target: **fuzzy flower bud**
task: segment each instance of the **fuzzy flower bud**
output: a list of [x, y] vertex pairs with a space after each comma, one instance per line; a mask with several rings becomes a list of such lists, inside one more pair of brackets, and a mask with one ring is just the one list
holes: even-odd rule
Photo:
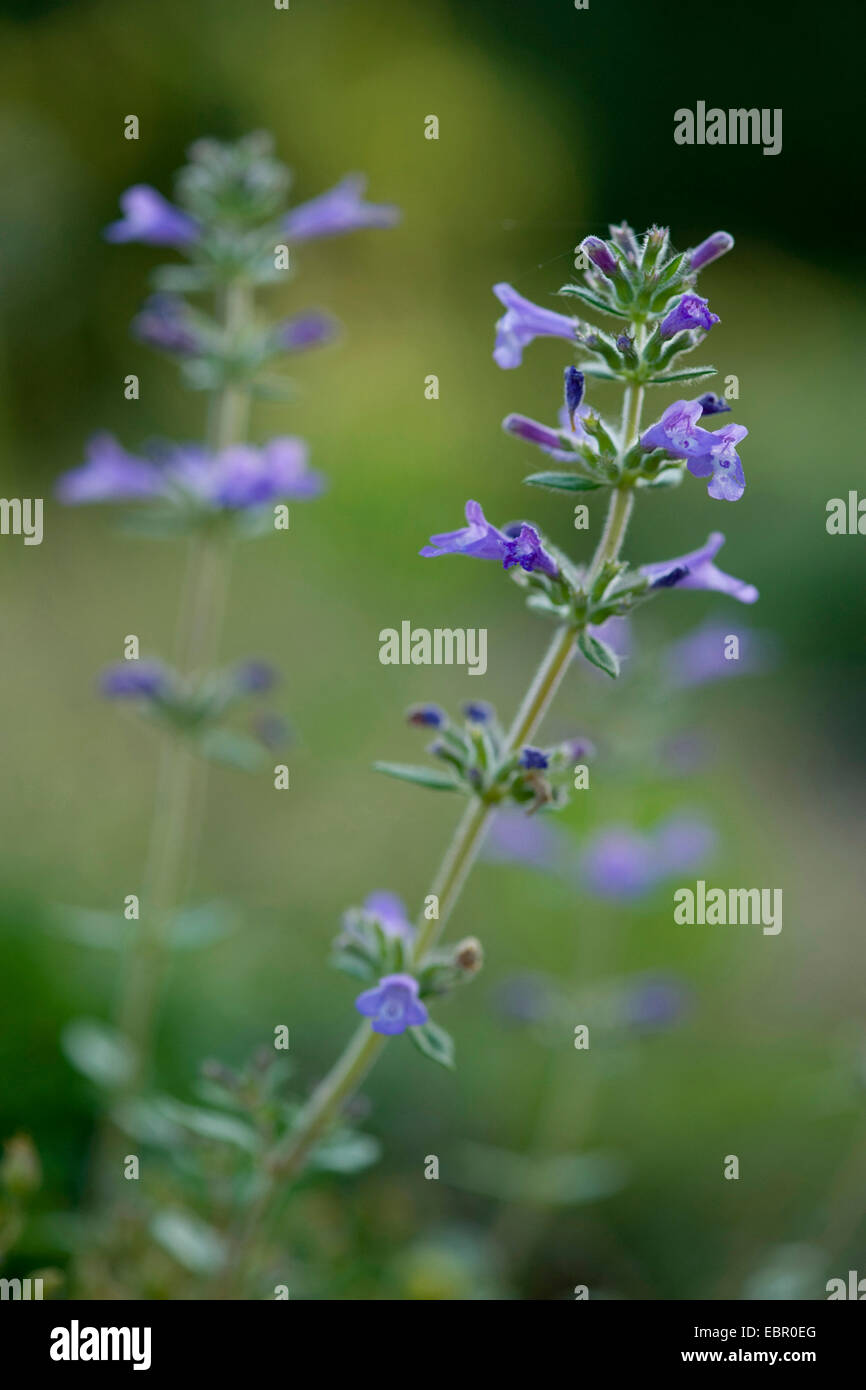
[[717, 231], [708, 237], [696, 248], [691, 253], [689, 263], [692, 271], [698, 271], [732, 249], [734, 245], [734, 238], [728, 233], [724, 231]]
[[612, 276], [618, 272], [618, 263], [607, 242], [596, 236], [587, 236], [581, 243], [581, 247], [596, 267], [605, 275]]

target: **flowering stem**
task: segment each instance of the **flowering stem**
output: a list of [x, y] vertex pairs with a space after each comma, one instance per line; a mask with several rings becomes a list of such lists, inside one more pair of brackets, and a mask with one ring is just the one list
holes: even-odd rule
[[[206, 767], [181, 737], [167, 736], [160, 751], [152, 829], [142, 892], [143, 916], [124, 971], [117, 1028], [131, 1050], [131, 1073], [119, 1093], [125, 1098], [138, 1092], [146, 1081], [150, 1065], [154, 1031], [172, 916], [185, 893], [199, 836], [192, 811], [203, 804]], [[217, 659], [229, 585], [231, 552], [229, 539], [218, 517], [214, 526], [192, 539], [175, 640], [175, 664], [181, 672], [204, 673]], [[247, 391], [229, 383], [212, 398], [207, 444], [215, 454], [235, 442], [245, 433], [249, 400]], [[241, 332], [252, 307], [249, 285], [239, 279], [229, 283], [222, 294], [222, 317], [230, 339]]]
[[[218, 1285], [220, 1296], [229, 1297], [242, 1275], [248, 1249], [273, 1200], [279, 1183], [297, 1178], [310, 1152], [373, 1067], [387, 1040], [365, 1021], [361, 1024], [331, 1070], [317, 1087], [293, 1129], [273, 1150], [267, 1162], [268, 1180], [232, 1244]], [[467, 807], [457, 827], [430, 890], [438, 901], [438, 918], [418, 921], [411, 965], [416, 970], [445, 929], [482, 844], [496, 807], [476, 798]], [[514, 719], [508, 738], [509, 751], [515, 752], [533, 737], [552, 701], [575, 650], [578, 628], [570, 623], [558, 628]], [[631, 484], [614, 488], [603, 532], [587, 573], [594, 578], [606, 562], [618, 559], [635, 499]], [[638, 436], [644, 394], [643, 387], [628, 385], [623, 398], [622, 456]]]

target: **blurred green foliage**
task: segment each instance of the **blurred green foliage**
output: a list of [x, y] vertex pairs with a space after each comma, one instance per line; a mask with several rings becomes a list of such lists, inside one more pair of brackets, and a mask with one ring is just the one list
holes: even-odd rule
[[[78, 463], [87, 434], [109, 427], [132, 449], [149, 436], [198, 437], [204, 401], [181, 392], [170, 368], [127, 337], [156, 253], [101, 241], [123, 187], [150, 181], [165, 191], [192, 138], [269, 128], [304, 200], [355, 167], [369, 172], [371, 196], [403, 206], [402, 227], [304, 247], [282, 308], [329, 307], [345, 322], [344, 340], [298, 364], [298, 406], [258, 406], [254, 433], [300, 432], [332, 485], [325, 500], [294, 508], [291, 537], [245, 547], [235, 570], [224, 659], [265, 655], [285, 671], [283, 706], [295, 730], [291, 794], [276, 796], [268, 779], [214, 770], [192, 900], [231, 899], [243, 927], [194, 957], [178, 953], [164, 1009], [160, 1062], [163, 1085], [185, 1096], [203, 1056], [236, 1063], [288, 1022], [298, 1077], [312, 1085], [353, 1025], [352, 987], [324, 967], [342, 909], [385, 887], [419, 904], [456, 813], [453, 804], [372, 775], [374, 758], [414, 759], [417, 739], [400, 721], [411, 701], [486, 698], [513, 709], [548, 636], [495, 567], [415, 558], [430, 532], [458, 526], [468, 492], [499, 522], [528, 511], [561, 545], [585, 546], [561, 500], [521, 488], [537, 458], [499, 429], [509, 409], [552, 420], [560, 399], [562, 345], [542, 340], [513, 374], [492, 365], [493, 281], [506, 280], [541, 303], [567, 278], [576, 241], [612, 220], [669, 222], [680, 246], [724, 225], [739, 244], [703, 281], [722, 320], [708, 345], [721, 374], [739, 376], [747, 492], [736, 508], [712, 502], [694, 479], [675, 494], [642, 498], [626, 552], [641, 561], [682, 553], [721, 525], [729, 535], [721, 563], [763, 591], [750, 620], [779, 636], [784, 658], [772, 674], [698, 689], [686, 720], [712, 743], [712, 763], [685, 783], [628, 773], [633, 733], [613, 690], [574, 670], [549, 721], [553, 735], [584, 731], [603, 747], [588, 794], [565, 815], [577, 851], [592, 825], [647, 824], [686, 804], [718, 826], [717, 882], [783, 887], [786, 925], [777, 939], [746, 929], [674, 928], [667, 886], [636, 907], [601, 904], [521, 867], [479, 866], [453, 925], [485, 943], [485, 976], [447, 1011], [460, 1056], [456, 1077], [426, 1066], [406, 1044], [391, 1047], [365, 1089], [384, 1160], [357, 1180], [305, 1191], [291, 1226], [301, 1294], [331, 1298], [568, 1297], [577, 1282], [615, 1297], [710, 1298], [758, 1289], [817, 1249], [806, 1297], [862, 1255], [864, 1199], [850, 1167], [863, 1146], [862, 861], [855, 789], [863, 745], [863, 539], [825, 534], [825, 502], [858, 486], [864, 308], [853, 260], [844, 125], [857, 83], [826, 72], [812, 106], [789, 66], [801, 32], [737, 3], [674, 42], [668, 6], [562, 7], [296, 3], [287, 14], [248, 4], [95, 2], [1, 7], [0, 419], [5, 495], [49, 496], [57, 473]], [[98, 509], [71, 513], [48, 501], [43, 546], [1, 538], [4, 770], [0, 806], [2, 1032], [0, 1134], [30, 1133], [40, 1152], [45, 1179], [21, 1246], [21, 1271], [64, 1261], [63, 1230], [51, 1214], [80, 1206], [95, 1094], [62, 1057], [57, 1039], [69, 1018], [111, 1011], [112, 955], [58, 939], [46, 930], [55, 903], [112, 909], [139, 886], [153, 796], [154, 737], [96, 697], [95, 676], [134, 631], [149, 652], [167, 651], [184, 561], [179, 547], [121, 536]], [[606, 1052], [552, 1054], [524, 1031], [505, 1029], [492, 1006], [498, 982], [525, 968], [586, 984], [647, 969], [678, 972], [695, 992], [695, 1009], [675, 1031]], [[589, 1206], [501, 1200], [457, 1185], [466, 1143], [545, 1158], [598, 1151], [618, 1156], [629, 1175], [619, 1190]], [[724, 103], [785, 107], [785, 149], [775, 160], [752, 148], [677, 151], [671, 137], [673, 107], [715, 93]], [[378, 664], [378, 632], [408, 617], [416, 626], [487, 626], [491, 661], [485, 679]], [[638, 647], [659, 645], [713, 613], [737, 628], [743, 614], [705, 594], [673, 593], [635, 624]], [[639, 110], [635, 76], [665, 58]], [[125, 373], [141, 374], [141, 401], [123, 400]], [[741, 1157], [740, 1182], [720, 1178], [726, 1153]], [[141, 117], [140, 142], [122, 139], [124, 115]], [[426, 114], [440, 115], [440, 141], [422, 139]], [[440, 1182], [423, 1181], [423, 1159], [440, 1156]], [[807, 44], [828, 42], [809, 9]], [[440, 376], [440, 400], [424, 400], [427, 374]]]

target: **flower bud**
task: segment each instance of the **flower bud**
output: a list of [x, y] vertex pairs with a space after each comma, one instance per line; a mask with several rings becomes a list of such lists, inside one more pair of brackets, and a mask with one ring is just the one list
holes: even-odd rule
[[454, 962], [460, 969], [468, 973], [476, 973], [481, 967], [483, 963], [483, 949], [478, 939], [474, 937], [468, 937], [461, 941], [455, 949]]
[[568, 366], [564, 373], [564, 385], [565, 403], [572, 429], [575, 429], [575, 415], [583, 399], [585, 384], [585, 378], [583, 373], [573, 366]]
[[715, 393], [709, 392], [698, 398], [698, 403], [701, 407], [703, 415], [711, 415], [721, 413], [730, 412], [731, 408], [729, 404], [717, 395]]
[[439, 728], [444, 726], [447, 721], [446, 714], [436, 705], [419, 705], [411, 708], [407, 714], [407, 722], [415, 726]]
[[605, 275], [611, 276], [617, 273], [619, 268], [617, 260], [607, 243], [597, 236], [588, 236], [581, 242], [581, 246], [595, 266]]
[[694, 271], [698, 271], [732, 249], [734, 245], [734, 238], [728, 233], [724, 231], [717, 231], [708, 237], [696, 248], [692, 251], [689, 260], [690, 268]]

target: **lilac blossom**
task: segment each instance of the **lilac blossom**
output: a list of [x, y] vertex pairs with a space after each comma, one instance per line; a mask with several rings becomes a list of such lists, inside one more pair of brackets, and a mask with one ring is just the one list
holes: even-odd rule
[[631, 900], [641, 896], [669, 875], [687, 872], [698, 867], [711, 855], [716, 843], [716, 832], [699, 816], [676, 815], [657, 825], [652, 831], [644, 832], [625, 825], [608, 826], [593, 835], [585, 846], [580, 857], [578, 881], [595, 896], [616, 900]]
[[174, 295], [161, 294], [150, 297], [132, 323], [132, 331], [138, 339], [151, 347], [185, 356], [201, 351], [203, 344], [202, 338], [192, 329], [187, 308], [183, 300]]
[[289, 318], [276, 326], [274, 333], [274, 342], [285, 351], [302, 351], [329, 343], [336, 337], [340, 325], [335, 317], [325, 312], [317, 311], [308, 311]]
[[692, 401], [680, 400], [667, 407], [660, 419], [641, 435], [641, 447], [646, 450], [661, 448], [672, 456], [686, 459], [688, 469], [695, 477], [709, 477], [708, 494], [718, 500], [737, 501], [745, 489], [745, 478], [736, 446], [748, 433], [747, 427], [730, 424], [717, 431], [704, 430], [698, 423], [703, 411], [702, 399]]
[[277, 684], [279, 677], [274, 667], [265, 661], [257, 660], [248, 660], [235, 667], [231, 672], [232, 685], [238, 694], [257, 694], [270, 690]]
[[418, 552], [425, 557], [436, 557], [447, 554], [462, 554], [484, 559], [500, 560], [506, 569], [518, 564], [526, 571], [540, 570], [553, 577], [558, 573], [556, 564], [544, 549], [537, 531], [527, 523], [516, 523], [510, 530], [513, 534], [498, 529], [487, 522], [479, 503], [469, 500], [465, 510], [467, 526], [456, 531], [432, 535], [429, 543]]
[[361, 993], [355, 1000], [355, 1006], [362, 1015], [371, 1018], [373, 1031], [389, 1036], [403, 1033], [408, 1027], [422, 1025], [428, 1021], [428, 1011], [418, 998], [419, 988], [417, 980], [407, 974], [398, 973], [382, 977], [377, 986]]
[[519, 763], [521, 767], [529, 770], [544, 770], [548, 768], [549, 764], [549, 760], [546, 754], [538, 748], [527, 746], [522, 749], [519, 758]]
[[691, 1004], [691, 994], [676, 976], [647, 974], [636, 978], [622, 991], [621, 1006], [626, 1026], [639, 1031], [654, 1031], [674, 1026], [681, 1020]]
[[487, 724], [495, 720], [495, 710], [488, 702], [474, 701], [464, 705], [462, 711], [466, 719], [472, 724]]
[[754, 586], [728, 575], [716, 567], [713, 562], [725, 539], [722, 532], [712, 532], [704, 546], [683, 556], [667, 561], [641, 566], [641, 572], [649, 578], [652, 589], [676, 587], [718, 591], [747, 604], [756, 602], [760, 594]]
[[383, 890], [370, 893], [362, 906], [365, 912], [376, 917], [380, 923], [386, 936], [390, 938], [411, 941], [414, 935], [414, 929], [408, 917], [405, 905], [397, 894]]
[[110, 501], [127, 501], [158, 496], [162, 489], [161, 469], [149, 461], [130, 454], [108, 433], [98, 433], [87, 442], [85, 464], [62, 475], [57, 484], [57, 496], [61, 502], [71, 505]]
[[124, 192], [119, 199], [123, 217], [107, 227], [104, 234], [107, 240], [117, 243], [137, 241], [152, 245], [167, 246], [184, 246], [196, 240], [199, 231], [196, 221], [167, 200], [155, 189], [148, 185], [135, 185]]
[[160, 663], [153, 661], [130, 660], [117, 663], [105, 670], [100, 679], [100, 688], [103, 694], [112, 698], [132, 698], [153, 699], [165, 694], [170, 689], [171, 681], [168, 671]]
[[338, 235], [366, 228], [389, 228], [400, 220], [400, 210], [393, 205], [366, 203], [363, 198], [367, 181], [364, 175], [355, 173], [346, 176], [330, 190], [292, 209], [283, 220], [283, 232], [289, 240], [296, 242]]
[[536, 305], [522, 296], [507, 283], [502, 282], [493, 286], [493, 292], [505, 307], [506, 312], [496, 323], [496, 339], [493, 357], [498, 366], [504, 369], [516, 368], [521, 364], [523, 349], [538, 336], [553, 336], [575, 341], [576, 335], [575, 320], [559, 313]]
[[667, 648], [663, 658], [670, 682], [678, 688], [698, 686], [715, 680], [738, 675], [759, 673], [772, 666], [775, 655], [774, 644], [763, 634], [751, 629], [738, 628], [739, 654], [736, 659], [726, 658], [725, 651], [727, 640], [731, 634], [730, 626], [711, 621], [690, 632]]
[[320, 495], [325, 485], [321, 474], [309, 468], [306, 442], [287, 436], [275, 438], [262, 446], [235, 445], [214, 454], [195, 446], [171, 446], [160, 464], [128, 454], [111, 435], [101, 434], [90, 440], [84, 465], [61, 476], [57, 489], [59, 500], [70, 505], [98, 502], [112, 503], [151, 498], [174, 498], [184, 493], [208, 507], [244, 510], [278, 500], [307, 499]]
[[689, 263], [691, 270], [698, 271], [732, 249], [734, 245], [734, 238], [728, 233], [724, 231], [717, 231], [709, 236], [692, 251], [689, 258]]
[[694, 329], [708, 330], [721, 321], [718, 315], [709, 310], [708, 300], [688, 291], [682, 295], [676, 305], [672, 308], [661, 322], [659, 330], [662, 339], [670, 337], [682, 331]]

